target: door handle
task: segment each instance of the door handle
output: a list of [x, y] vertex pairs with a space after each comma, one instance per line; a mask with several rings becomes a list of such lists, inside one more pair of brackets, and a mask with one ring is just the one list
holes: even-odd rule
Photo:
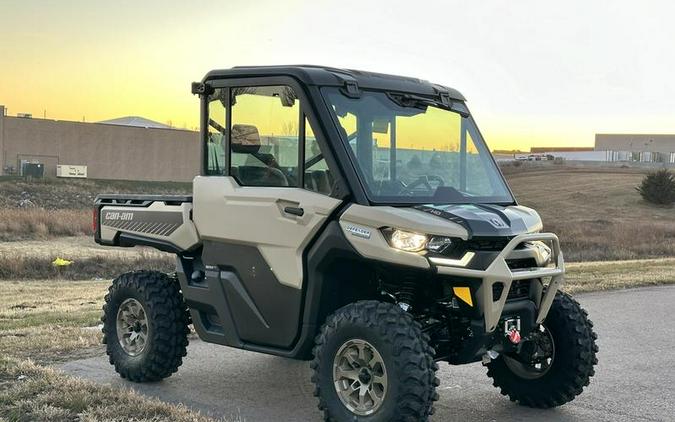
[[284, 211], [285, 213], [297, 216], [303, 216], [304, 214], [304, 209], [300, 207], [285, 206]]

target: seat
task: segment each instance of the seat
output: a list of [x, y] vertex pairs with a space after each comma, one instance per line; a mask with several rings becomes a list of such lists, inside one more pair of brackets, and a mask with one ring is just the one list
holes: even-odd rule
[[276, 162], [275, 157], [269, 154], [260, 153], [260, 136], [257, 127], [253, 125], [236, 124], [232, 126], [231, 143], [231, 149], [232, 153], [247, 154], [246, 164], [232, 168], [231, 173], [242, 185], [249, 186], [289, 186], [286, 176], [280, 170], [269, 165]]

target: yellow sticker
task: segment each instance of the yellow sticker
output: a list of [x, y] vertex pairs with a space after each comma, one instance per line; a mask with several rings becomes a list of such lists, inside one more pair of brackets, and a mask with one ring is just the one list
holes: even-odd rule
[[453, 287], [453, 291], [456, 296], [470, 306], [473, 307], [473, 305], [470, 288], [466, 287]]

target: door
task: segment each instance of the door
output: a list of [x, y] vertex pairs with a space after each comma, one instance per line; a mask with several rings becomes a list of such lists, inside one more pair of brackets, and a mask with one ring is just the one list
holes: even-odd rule
[[[211, 278], [208, 282], [220, 284], [226, 296], [228, 312], [218, 311], [221, 318], [231, 318], [242, 342], [288, 348], [296, 338], [301, 315], [303, 280], [303, 252], [342, 200], [330, 197], [330, 173], [325, 165], [316, 165], [317, 151], [310, 138], [312, 131], [307, 129], [307, 124], [298, 98], [290, 86], [234, 87], [225, 96], [216, 90], [209, 113], [230, 115], [231, 125], [219, 115], [210, 116], [207, 174], [194, 180], [194, 221], [204, 245], [202, 259]], [[311, 143], [311, 167], [305, 175], [305, 143]], [[218, 99], [232, 96], [230, 110]], [[307, 183], [307, 178], [325, 183]]]

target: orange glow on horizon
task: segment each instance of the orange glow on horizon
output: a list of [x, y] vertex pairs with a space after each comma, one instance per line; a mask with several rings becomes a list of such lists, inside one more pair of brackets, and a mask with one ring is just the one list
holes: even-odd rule
[[[668, 20], [675, 8], [670, 2], [641, 8], [630, 2], [610, 8], [577, 0], [552, 6], [533, 0], [504, 4], [438, 2], [432, 7], [436, 16], [453, 16], [453, 25], [442, 19], [428, 20], [430, 7], [411, 8], [404, 0], [390, 0], [385, 11], [380, 3], [351, 0], [342, 3], [312, 2], [308, 0], [215, 2], [197, 7], [193, 3], [168, 0], [161, 2], [107, 1], [4, 1], [0, 15], [0, 102], [10, 114], [29, 113], [38, 118], [92, 122], [134, 115], [192, 130], [198, 126], [199, 101], [190, 94], [190, 82], [201, 79], [208, 70], [243, 65], [310, 63], [412, 76], [458, 88], [468, 99], [468, 104], [490, 149], [527, 150], [532, 146], [594, 146], [594, 133], [675, 133], [675, 86], [672, 75], [675, 70], [675, 58], [667, 54], [675, 29]], [[644, 22], [649, 31], [625, 31], [637, 21]], [[360, 20], [349, 19], [344, 10], [358, 9]], [[407, 27], [406, 31], [390, 31], [391, 27]], [[507, 9], [511, 19], [503, 18]]]

